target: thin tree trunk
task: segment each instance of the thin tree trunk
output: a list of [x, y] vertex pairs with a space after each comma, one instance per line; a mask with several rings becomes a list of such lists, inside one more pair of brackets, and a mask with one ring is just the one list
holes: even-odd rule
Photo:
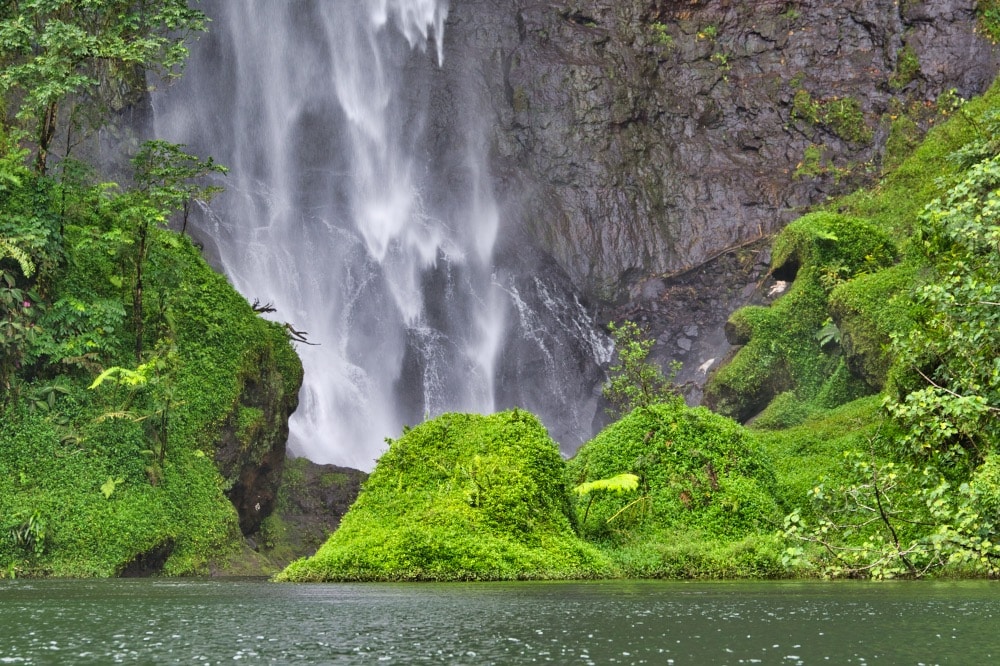
[[133, 295], [132, 314], [135, 333], [135, 352], [137, 365], [142, 362], [143, 340], [143, 269], [146, 250], [148, 230], [148, 222], [142, 220], [139, 227], [136, 261], [135, 285]]
[[56, 121], [58, 108], [56, 102], [50, 102], [47, 106], [43, 115], [39, 129], [38, 142], [38, 152], [36, 158], [36, 171], [41, 175], [45, 175], [47, 167], [47, 159], [50, 145], [55, 132]]

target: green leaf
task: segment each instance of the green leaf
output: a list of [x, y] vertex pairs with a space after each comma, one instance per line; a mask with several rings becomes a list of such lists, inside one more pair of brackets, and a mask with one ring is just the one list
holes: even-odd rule
[[117, 486], [125, 482], [123, 477], [114, 478], [109, 476], [105, 483], [101, 485], [100, 489], [105, 498], [109, 499], [114, 492]]
[[600, 479], [580, 484], [572, 489], [578, 494], [582, 496], [598, 490], [605, 490], [620, 493], [632, 492], [638, 488], [639, 476], [629, 473], [627, 473], [604, 479]]

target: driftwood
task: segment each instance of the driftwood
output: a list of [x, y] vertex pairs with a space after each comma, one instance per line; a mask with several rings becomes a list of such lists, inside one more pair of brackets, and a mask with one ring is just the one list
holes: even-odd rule
[[288, 332], [291, 339], [297, 342], [312, 346], [319, 346], [319, 343], [312, 343], [307, 340], [308, 332], [296, 330], [290, 323], [285, 322], [283, 325]]
[[252, 307], [253, 311], [257, 313], [271, 313], [276, 312], [276, 308], [274, 307], [273, 303], [269, 302], [264, 304], [260, 304], [260, 300], [255, 298]]
[[[307, 338], [308, 332], [295, 329], [290, 323], [286, 322], [282, 325], [287, 331], [289, 336], [293, 341], [312, 346], [319, 346], [319, 343], [315, 343], [309, 342]], [[253, 311], [258, 314], [273, 313], [277, 311], [272, 302], [261, 304], [260, 300], [255, 298], [251, 306]]]

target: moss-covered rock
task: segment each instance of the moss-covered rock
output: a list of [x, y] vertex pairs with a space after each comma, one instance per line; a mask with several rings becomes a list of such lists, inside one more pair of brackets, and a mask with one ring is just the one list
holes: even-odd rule
[[565, 466], [557, 447], [536, 418], [527, 412], [515, 410], [489, 416], [446, 414], [414, 428], [391, 443], [337, 531], [313, 557], [292, 563], [278, 578], [291, 581], [345, 580], [469, 580], [591, 577], [606, 569], [606, 562], [596, 550], [576, 537], [574, 516], [564, 477]]
[[[752, 306], [739, 310], [731, 316], [727, 331], [731, 341], [745, 344], [707, 383], [704, 403], [722, 413], [744, 422], [759, 413], [779, 395], [791, 392], [801, 401], [812, 401], [823, 393], [823, 401], [831, 407], [859, 396], [863, 388], [846, 376], [837, 376], [840, 360], [839, 329], [827, 328], [830, 318], [828, 302], [831, 289], [859, 274], [876, 271], [893, 264], [898, 259], [898, 251], [887, 235], [863, 219], [826, 212], [808, 214], [789, 225], [775, 240], [772, 257], [772, 270], [776, 277], [793, 281], [789, 290], [770, 307]], [[826, 386], [832, 380], [836, 386]]]
[[601, 542], [626, 575], [666, 577], [748, 576], [774, 575], [780, 571], [778, 552], [772, 533], [783, 512], [774, 498], [776, 480], [769, 460], [743, 427], [704, 408], [691, 408], [677, 403], [638, 408], [587, 443], [568, 464], [569, 481], [575, 485], [628, 473], [638, 477], [638, 487], [632, 492], [591, 491], [579, 499], [577, 510], [585, 534]]
[[361, 487], [368, 474], [359, 470], [331, 465], [320, 465], [301, 457], [285, 460], [274, 511], [261, 522], [259, 531], [246, 539], [242, 549], [212, 562], [212, 572], [232, 576], [274, 576], [295, 560], [314, 554], [337, 528], [341, 520], [359, 495]]
[[[187, 239], [156, 228], [146, 283], [147, 374], [142, 384], [131, 387], [109, 380], [89, 389], [97, 372], [110, 367], [135, 368], [134, 335], [126, 323], [121, 268], [93, 228], [66, 225], [67, 263], [51, 283], [48, 309], [30, 371], [0, 409], [0, 575], [106, 576], [161, 571], [176, 574], [207, 572], [210, 560], [240, 545], [240, 525], [247, 531], [269, 510], [284, 460], [288, 416], [296, 404], [302, 369], [282, 327], [261, 319], [223, 277], [212, 271]], [[95, 215], [88, 222], [98, 227], [108, 221]], [[35, 535], [26, 541], [20, 533]]]
[[911, 263], [905, 263], [877, 272], [860, 276], [838, 286], [831, 294], [829, 302], [830, 313], [840, 332], [840, 342], [847, 365], [854, 374], [862, 378], [873, 389], [880, 390], [884, 387], [892, 361], [891, 340], [893, 334], [905, 334], [913, 324], [914, 305], [909, 294], [917, 280], [919, 268]]
[[769, 461], [755, 445], [743, 427], [704, 408], [689, 408], [677, 402], [636, 409], [583, 446], [567, 466], [571, 482], [578, 484], [627, 473], [638, 475], [639, 485], [634, 493], [595, 492], [582, 499], [578, 508], [585, 531], [589, 534], [611, 536], [617, 534], [682, 526], [702, 529], [714, 535], [728, 538], [745, 536], [757, 531], [778, 513], [771, 494], [775, 480]]

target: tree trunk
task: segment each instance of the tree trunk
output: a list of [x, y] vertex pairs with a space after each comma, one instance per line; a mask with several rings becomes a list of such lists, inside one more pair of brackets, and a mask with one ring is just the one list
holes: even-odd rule
[[132, 309], [133, 328], [135, 332], [135, 352], [137, 364], [141, 364], [143, 347], [143, 269], [146, 251], [148, 231], [148, 224], [147, 220], [142, 220], [139, 225], [137, 243], [135, 278]]

